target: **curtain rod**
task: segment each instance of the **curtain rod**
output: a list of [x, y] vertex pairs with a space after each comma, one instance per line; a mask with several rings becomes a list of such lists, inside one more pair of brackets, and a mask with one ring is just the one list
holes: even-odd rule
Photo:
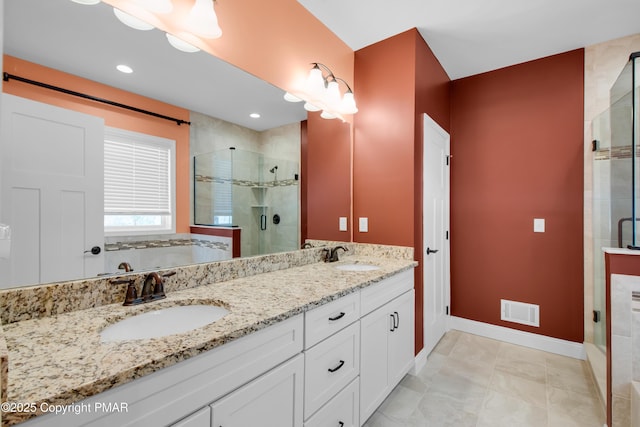
[[3, 72], [3, 80], [8, 82], [11, 79], [44, 88], [89, 100], [102, 103], [129, 110], [174, 122], [178, 125], [185, 124], [190, 125], [191, 122], [156, 113], [146, 110], [124, 104], [89, 95], [40, 82]]

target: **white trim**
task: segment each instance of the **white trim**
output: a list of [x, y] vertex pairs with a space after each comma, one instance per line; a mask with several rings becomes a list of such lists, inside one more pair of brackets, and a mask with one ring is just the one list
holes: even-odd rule
[[414, 365], [411, 369], [410, 368], [409, 374], [415, 376], [426, 366], [427, 360], [427, 356], [426, 351], [424, 348], [415, 356]]
[[586, 352], [583, 344], [551, 337], [480, 322], [459, 317], [451, 316], [449, 326], [453, 329], [513, 344], [519, 345], [553, 353], [578, 359], [586, 360]]

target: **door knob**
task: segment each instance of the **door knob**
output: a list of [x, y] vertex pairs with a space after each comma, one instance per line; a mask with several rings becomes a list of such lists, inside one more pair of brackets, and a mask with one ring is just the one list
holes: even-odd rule
[[438, 252], [440, 250], [435, 249], [431, 249], [428, 247], [426, 251], [426, 254], [429, 255], [429, 254], [434, 253], [434, 254]]
[[101, 250], [102, 249], [98, 246], [94, 246], [89, 250], [84, 251], [84, 253], [90, 253], [94, 255], [96, 255], [100, 254]]

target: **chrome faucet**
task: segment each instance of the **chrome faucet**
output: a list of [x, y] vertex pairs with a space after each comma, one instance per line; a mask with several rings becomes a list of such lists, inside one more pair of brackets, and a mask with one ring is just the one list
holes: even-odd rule
[[338, 254], [338, 250], [341, 249], [345, 252], [349, 250], [346, 247], [342, 246], [338, 246], [330, 249], [328, 248], [323, 249], [326, 253], [325, 258], [325, 262], [335, 262], [339, 261]]

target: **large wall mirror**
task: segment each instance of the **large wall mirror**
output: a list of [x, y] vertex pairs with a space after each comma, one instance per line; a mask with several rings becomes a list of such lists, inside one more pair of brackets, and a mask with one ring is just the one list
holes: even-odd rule
[[[300, 218], [305, 212], [299, 207], [300, 180], [303, 164], [300, 157], [301, 123], [308, 116], [301, 104], [284, 102], [282, 90], [204, 52], [188, 53], [179, 51], [168, 44], [164, 34], [160, 30], [140, 31], [127, 27], [117, 20], [111, 7], [104, 3], [88, 6], [65, 0], [5, 0], [4, 5], [4, 54], [180, 107], [191, 111], [189, 170], [177, 169], [176, 173], [189, 174], [189, 198], [189, 224], [240, 225], [244, 232], [242, 256], [297, 249], [300, 244]], [[224, 259], [218, 255], [228, 249], [225, 242], [216, 238], [187, 244], [190, 253], [188, 257], [171, 252], [153, 254], [163, 248], [138, 246], [140, 237], [106, 236], [104, 268], [97, 274], [121, 274], [131, 267], [136, 271]], [[70, 277], [58, 276], [14, 282], [5, 279], [0, 288], [82, 278], [80, 273], [71, 273]], [[220, 204], [220, 196], [212, 203], [215, 190], [243, 203], [241, 208]], [[119, 73], [114, 67], [120, 64], [130, 65], [135, 71], [130, 74]], [[139, 250], [137, 256], [132, 249], [154, 249], [144, 254]], [[114, 265], [116, 261], [126, 262], [130, 266]], [[259, 113], [261, 118], [251, 118], [251, 113]], [[0, 267], [8, 265], [6, 260], [0, 260]], [[120, 251], [118, 257], [107, 257]], [[94, 272], [83, 277], [96, 277]], [[159, 234], [157, 241], [167, 237]], [[74, 270], [68, 264], [64, 270]], [[183, 242], [189, 237], [180, 236]]]

